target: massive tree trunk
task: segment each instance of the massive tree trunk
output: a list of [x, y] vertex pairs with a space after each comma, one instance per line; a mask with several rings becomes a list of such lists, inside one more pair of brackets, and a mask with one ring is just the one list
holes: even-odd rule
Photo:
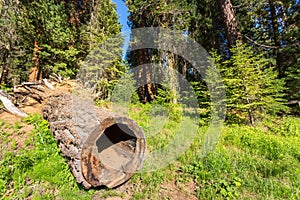
[[140, 49], [138, 50], [137, 51], [137, 66], [135, 67], [139, 67], [138, 72], [138, 82], [146, 83], [143, 85], [137, 85], [139, 86], [138, 90], [138, 94], [140, 99], [140, 101], [144, 103], [149, 102], [155, 99], [154, 93], [155, 93], [153, 86], [152, 79], [151, 77], [153, 76], [151, 72], [151, 68], [145, 64], [150, 64], [150, 57], [149, 59], [148, 49]]
[[238, 24], [236, 20], [236, 18], [231, 1], [229, 0], [219, 0], [219, 2], [223, 19], [225, 27], [227, 38], [229, 45], [229, 47], [231, 47], [235, 45], [237, 41], [241, 43], [242, 43], [242, 36], [238, 28]]
[[121, 184], [129, 179], [136, 170], [140, 168], [144, 158], [145, 148], [145, 138], [143, 133], [136, 123], [129, 119], [96, 107], [85, 99], [64, 93], [51, 96], [48, 100], [43, 110], [44, 116], [48, 121], [53, 134], [63, 155], [67, 158], [69, 166], [77, 182], [82, 183], [85, 188], [96, 187], [104, 185], [111, 188]]

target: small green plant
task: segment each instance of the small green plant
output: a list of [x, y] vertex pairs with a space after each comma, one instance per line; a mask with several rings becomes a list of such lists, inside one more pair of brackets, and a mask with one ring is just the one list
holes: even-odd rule
[[111, 102], [107, 100], [97, 99], [94, 104], [98, 107], [101, 108], [107, 108], [111, 106], [113, 104]]
[[120, 193], [113, 190], [106, 190], [106, 192], [105, 190], [101, 196], [102, 198], [115, 197], [119, 197], [124, 198], [124, 193]]
[[8, 86], [10, 85], [5, 84], [1, 84], [0, 86], [0, 90], [3, 90], [10, 94], [12, 93], [12, 87]]
[[21, 122], [17, 121], [19, 122], [16, 122], [13, 126], [13, 130], [16, 134], [20, 129], [21, 127], [22, 129], [22, 125]]
[[[33, 124], [35, 128], [32, 131], [32, 135], [28, 140], [32, 148], [27, 149], [26, 146], [17, 152], [7, 152], [4, 154], [0, 163], [0, 197], [4, 198], [21, 199], [29, 197], [28, 195], [33, 194], [35, 199], [50, 199], [57, 198], [60, 194], [48, 192], [41, 193], [40, 190], [45, 190], [46, 191], [50, 188], [54, 188], [50, 190], [63, 190], [69, 193], [71, 198], [75, 197], [80, 199], [81, 195], [79, 194], [81, 190], [76, 183], [72, 175], [64, 158], [60, 155], [60, 151], [48, 127], [48, 122], [39, 115], [35, 114], [25, 118], [25, 122], [29, 124]], [[40, 185], [36, 189], [32, 191], [33, 185]], [[86, 199], [87, 194], [90, 197], [91, 193], [82, 195]], [[8, 195], [7, 191], [14, 191]], [[12, 143], [13, 146], [16, 143]]]
[[11, 147], [12, 149], [16, 149], [17, 147], [17, 143], [15, 139], [13, 139], [11, 143]]

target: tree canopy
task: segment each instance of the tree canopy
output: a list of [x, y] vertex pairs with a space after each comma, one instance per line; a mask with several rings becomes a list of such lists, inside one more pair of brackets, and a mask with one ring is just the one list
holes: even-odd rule
[[[132, 29], [143, 27], [162, 27], [179, 31], [195, 40], [209, 52], [215, 52], [218, 56], [218, 61], [226, 86], [231, 89], [228, 93], [228, 106], [236, 104], [236, 108], [239, 103], [232, 101], [237, 94], [240, 100], [248, 98], [240, 82], [245, 78], [249, 79], [249, 84], [257, 84], [246, 88], [259, 87], [260, 91], [255, 92], [256, 105], [267, 104], [277, 105], [289, 101], [300, 101], [299, 87], [300, 79], [300, 36], [299, 32], [300, 20], [299, 14], [300, 6], [300, 1], [251, 0], [246, 2], [239, 0], [221, 0], [217, 1], [199, 0], [183, 0], [154, 1], [126, 0], [129, 11], [128, 23]], [[209, 105], [204, 103], [209, 98], [205, 81], [198, 71], [194, 69], [192, 65], [178, 55], [171, 52], [159, 51], [155, 49], [142, 49], [130, 52], [126, 57], [127, 61], [123, 63], [121, 53], [122, 39], [116, 39], [104, 48], [98, 46], [103, 42], [120, 33], [121, 27], [119, 23], [115, 5], [109, 0], [98, 1], [94, 0], [74, 1], [39, 0], [29, 1], [25, 0], [9, 1], [1, 0], [0, 5], [0, 79], [1, 85], [13, 86], [24, 81], [35, 81], [48, 77], [53, 73], [72, 78], [81, 77], [83, 72], [86, 80], [91, 80], [89, 74], [100, 68], [93, 63], [82, 71], [80, 67], [89, 57], [90, 52], [97, 51], [107, 54], [114, 51], [120, 57], [116, 58], [107, 58], [104, 63], [110, 63], [101, 75], [93, 80], [97, 87], [95, 91], [100, 99], [108, 98], [114, 86], [128, 67], [133, 68], [148, 63], [157, 63], [168, 67], [181, 73], [194, 87], [197, 92], [200, 105]], [[141, 102], [150, 102], [158, 98], [163, 90], [173, 95], [167, 101], [177, 103], [176, 86], [177, 77], [173, 74], [169, 74], [171, 84], [164, 86], [150, 83], [137, 89]], [[144, 75], [148, 74], [144, 67]], [[253, 102], [250, 107], [255, 107]], [[138, 77], [148, 79], [150, 77]]]

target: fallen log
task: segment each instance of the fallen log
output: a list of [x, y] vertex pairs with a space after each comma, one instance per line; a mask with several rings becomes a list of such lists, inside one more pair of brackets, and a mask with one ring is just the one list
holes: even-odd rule
[[0, 102], [1, 100], [3, 104], [6, 109], [11, 113], [20, 117], [26, 117], [27, 115], [26, 113], [20, 110], [12, 103], [12, 99], [13, 99], [8, 93], [2, 90], [0, 90]]
[[[34, 104], [42, 103], [47, 97], [51, 91], [55, 90], [54, 86], [46, 79], [43, 79], [43, 81], [31, 82], [24, 82], [18, 85], [14, 85], [13, 91], [15, 98], [19, 105], [20, 104], [27, 104], [28, 106], [27, 101], [28, 101]], [[29, 100], [34, 100], [32, 101]]]
[[90, 102], [83, 98], [66, 93], [60, 93], [49, 97], [43, 109], [44, 118], [47, 119], [50, 125], [50, 129], [63, 155], [68, 160], [68, 164], [77, 182], [82, 184], [87, 189], [91, 187], [105, 186], [112, 188], [117, 186], [125, 182], [132, 176], [134, 172], [140, 168], [144, 159], [146, 146], [145, 137], [140, 127], [133, 121], [127, 118], [96, 107]]

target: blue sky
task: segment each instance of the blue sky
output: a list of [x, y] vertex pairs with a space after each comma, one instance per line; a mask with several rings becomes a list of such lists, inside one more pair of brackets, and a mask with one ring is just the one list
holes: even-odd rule
[[123, 27], [122, 28], [122, 32], [125, 31], [131, 30], [130, 29], [127, 24], [128, 9], [124, 1], [122, 0], [112, 0], [112, 2], [116, 3], [117, 7], [117, 12], [119, 16], [119, 21]]

